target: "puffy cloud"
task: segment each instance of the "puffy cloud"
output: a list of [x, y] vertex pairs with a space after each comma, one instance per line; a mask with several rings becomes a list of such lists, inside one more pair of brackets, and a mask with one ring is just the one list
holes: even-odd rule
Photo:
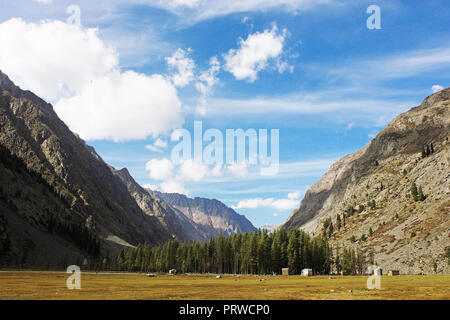
[[302, 193], [300, 190], [295, 191], [290, 193], [288, 193], [288, 199], [299, 199]]
[[152, 184], [145, 184], [141, 186], [144, 187], [142, 188], [153, 190], [151, 191], [155, 191], [159, 190], [159, 186]]
[[146, 165], [146, 170], [149, 171], [150, 178], [154, 179], [155, 180], [168, 180], [172, 178], [173, 176], [174, 165], [173, 164], [169, 159], [153, 159], [149, 161], [148, 161]]
[[299, 205], [299, 200], [295, 199], [278, 199], [280, 200], [276, 200], [270, 205], [273, 207], [277, 209], [278, 210], [291, 210], [297, 208]]
[[168, 159], [153, 159], [147, 162], [146, 169], [149, 173], [150, 178], [156, 180], [163, 181], [157, 189], [164, 192], [173, 193], [189, 194], [189, 190], [185, 189], [184, 182], [197, 182], [201, 181], [207, 177], [218, 177], [223, 174], [221, 165], [216, 165], [215, 167], [211, 168], [206, 165], [190, 159], [186, 160], [177, 167]]
[[182, 182], [174, 180], [168, 180], [170, 181], [163, 182], [160, 187], [162, 191], [162, 192], [169, 193], [177, 193], [182, 194], [189, 195], [189, 190], [185, 189], [185, 188]]
[[435, 93], [436, 93], [444, 89], [442, 86], [438, 85], [433, 85], [432, 88], [432, 92]]
[[186, 181], [192, 181], [197, 182], [202, 180], [208, 173], [208, 168], [209, 167], [204, 164], [188, 159], [182, 163], [178, 171], [177, 177], [179, 180]]
[[147, 145], [145, 146], [148, 150], [160, 153], [164, 152], [163, 151], [163, 149], [167, 148], [168, 143], [167, 142], [167, 141], [160, 138], [159, 138], [152, 144], [154, 145]]
[[71, 129], [87, 140], [108, 139], [115, 141], [124, 141], [136, 139], [144, 139], [149, 136], [156, 136], [181, 126], [183, 122], [182, 113], [182, 105], [177, 96], [176, 90], [169, 80], [159, 75], [148, 76], [131, 71], [121, 73], [115, 71], [101, 78], [93, 80], [81, 93], [70, 98], [62, 98], [55, 106], [55, 110]]
[[167, 145], [167, 141], [160, 138], [159, 138], [155, 141], [154, 145], [157, 147], [164, 148], [166, 148], [168, 144]]
[[288, 199], [282, 199], [266, 198], [268, 199], [258, 198], [246, 199], [238, 202], [236, 206], [231, 207], [236, 210], [241, 209], [255, 209], [261, 207], [270, 207], [280, 211], [287, 210], [291, 210], [297, 208], [299, 205], [299, 198], [302, 192], [297, 191], [288, 194]]
[[21, 87], [32, 91], [55, 104], [55, 110], [71, 129], [76, 132], [85, 140], [110, 139], [114, 141], [125, 141], [163, 134], [182, 125], [183, 121], [182, 105], [178, 98], [176, 89], [170, 81], [160, 75], [149, 76], [131, 71], [121, 72], [118, 64], [119, 58], [114, 48], [105, 44], [98, 36], [98, 29], [88, 29], [58, 21], [42, 21], [38, 23], [27, 23], [19, 19], [11, 19], [0, 24], [0, 43], [8, 43], [0, 51], [0, 69], [11, 77]]
[[38, 23], [27, 23], [20, 19], [14, 18], [0, 24], [0, 42], [8, 45], [2, 45], [0, 52], [0, 69], [11, 77], [13, 81], [20, 86], [34, 92], [45, 99], [55, 102], [62, 96], [69, 96], [79, 93], [86, 85], [96, 78], [101, 77], [113, 70], [118, 65], [118, 56], [114, 48], [106, 45], [98, 37], [98, 29], [87, 29], [57, 21], [42, 21]]
[[235, 206], [231, 207], [236, 210], [246, 208], [250, 209], [254, 209], [260, 207], [266, 207], [271, 206], [274, 200], [273, 198], [264, 199], [260, 198], [255, 198], [251, 199], [248, 199], [237, 202], [239, 203]]
[[201, 72], [198, 78], [199, 81], [195, 84], [196, 89], [201, 93], [200, 101], [200, 105], [196, 109], [196, 113], [201, 115], [205, 115], [207, 110], [206, 109], [206, 99], [211, 93], [213, 86], [219, 81], [217, 75], [221, 68], [220, 64], [216, 56], [210, 58], [209, 66], [210, 65], [208, 70]]
[[248, 165], [246, 162], [238, 163], [235, 162], [227, 167], [228, 171], [232, 173], [234, 175], [240, 177], [246, 177], [248, 174]]
[[175, 86], [179, 87], [183, 87], [187, 85], [194, 80], [194, 74], [195, 64], [193, 60], [187, 56], [191, 50], [190, 48], [186, 51], [180, 48], [170, 57], [166, 57], [166, 61], [170, 69], [175, 71], [171, 78]]
[[206, 96], [210, 93], [212, 88], [218, 81], [217, 75], [220, 70], [220, 64], [216, 56], [210, 58], [210, 62], [209, 63], [210, 67], [208, 70], [201, 72], [200, 76], [198, 77], [199, 81], [195, 85], [197, 90], [204, 96]]
[[[281, 33], [279, 33], [275, 24], [271, 30], [266, 29], [263, 33], [257, 32], [248, 36], [246, 40], [240, 39], [240, 49], [232, 49], [226, 54], [224, 56], [226, 62], [225, 69], [234, 75], [237, 80], [246, 80], [253, 82], [257, 79], [258, 72], [266, 68], [270, 59], [274, 59], [280, 56], [283, 52], [283, 47], [287, 32], [285, 28]], [[278, 70], [282, 72], [286, 69], [286, 65], [282, 67], [278, 67]]]
[[222, 167], [223, 166], [219, 164], [217, 165], [210, 171], [210, 175], [214, 177], [219, 177], [223, 175]]

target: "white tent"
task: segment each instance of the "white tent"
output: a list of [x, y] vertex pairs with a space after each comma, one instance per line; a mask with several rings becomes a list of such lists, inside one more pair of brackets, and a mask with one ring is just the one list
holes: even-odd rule
[[312, 269], [304, 268], [306, 269], [303, 269], [301, 273], [303, 277], [304, 276], [312, 276], [313, 274], [313, 273]]

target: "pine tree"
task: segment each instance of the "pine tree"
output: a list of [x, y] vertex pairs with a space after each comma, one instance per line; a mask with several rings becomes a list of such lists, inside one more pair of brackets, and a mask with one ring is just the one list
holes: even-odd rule
[[432, 142], [430, 146], [431, 148], [431, 152], [433, 155], [434, 151], [434, 147]]
[[281, 262], [281, 247], [280, 240], [278, 236], [275, 236], [273, 241], [272, 243], [271, 252], [272, 268], [273, 272], [280, 273], [282, 267]]
[[423, 193], [422, 187], [420, 186], [419, 185], [418, 193], [417, 197], [418, 201], [424, 201], [426, 197], [425, 196]]
[[333, 236], [334, 228], [332, 222], [331, 224], [330, 222], [328, 234], [328, 238], [331, 238], [332, 234]]
[[422, 158], [425, 158], [426, 156], [425, 148], [426, 147], [422, 146], [422, 151], [421, 152]]
[[413, 182], [411, 189], [411, 194], [414, 200], [414, 201], [418, 201], [418, 191], [417, 186], [415, 182]]
[[431, 152], [430, 149], [429, 145], [427, 145], [426, 150], [426, 156], [429, 156]]

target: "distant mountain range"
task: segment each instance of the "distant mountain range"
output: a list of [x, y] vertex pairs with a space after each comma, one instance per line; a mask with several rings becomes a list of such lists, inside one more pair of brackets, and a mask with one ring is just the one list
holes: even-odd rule
[[165, 196], [157, 197], [137, 184], [126, 169], [117, 170], [106, 164], [96, 152], [75, 134], [58, 118], [52, 106], [31, 92], [21, 90], [0, 70], [0, 265], [38, 266], [73, 263], [87, 256], [92, 258], [116, 253], [124, 246], [132, 246], [140, 243], [161, 244], [176, 237], [182, 240], [202, 240], [220, 233], [230, 234], [255, 230], [250, 222], [217, 200], [200, 199], [198, 207], [173, 206], [164, 200]]
[[326, 233], [335, 249], [345, 246], [358, 246], [367, 252], [372, 261], [387, 269], [395, 269], [405, 273], [433, 273], [435, 268], [439, 272], [450, 273], [450, 267], [445, 256], [446, 249], [450, 248], [450, 109], [450, 87], [425, 99], [422, 104], [398, 116], [382, 131], [362, 149], [343, 158], [334, 164], [322, 178], [307, 191], [298, 209], [294, 210], [284, 226], [288, 229], [300, 228], [314, 234]]
[[186, 216], [189, 220], [194, 222], [197, 226], [204, 240], [211, 237], [215, 237], [220, 234], [227, 236], [239, 233], [252, 232], [257, 230], [246, 217], [235, 212], [235, 211], [216, 199], [209, 199], [197, 197], [193, 199], [181, 194], [173, 193], [164, 193], [153, 191], [154, 195], [174, 208]]

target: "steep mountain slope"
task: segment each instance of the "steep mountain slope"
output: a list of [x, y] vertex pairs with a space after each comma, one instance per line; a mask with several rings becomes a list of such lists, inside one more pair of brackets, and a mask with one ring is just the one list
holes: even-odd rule
[[[426, 98], [420, 106], [398, 116], [381, 132], [361, 150], [347, 156], [336, 162], [322, 178], [308, 190], [298, 209], [293, 211], [285, 224], [285, 228], [300, 228], [316, 234], [323, 232], [323, 224], [329, 217], [333, 225], [331, 240], [334, 247], [351, 245], [360, 247], [380, 265], [386, 269], [396, 269], [404, 273], [425, 273], [450, 271], [444, 251], [450, 244], [450, 144], [448, 140], [450, 133], [450, 87]], [[424, 201], [415, 201], [411, 193], [413, 183], [422, 188], [426, 197]], [[341, 221], [341, 229], [338, 228], [338, 215]], [[422, 147], [426, 151], [422, 157]], [[325, 232], [330, 233], [329, 226]]]
[[119, 171], [112, 169], [115, 175], [117, 175], [124, 183], [127, 187], [129, 192], [133, 197], [143, 212], [150, 216], [156, 217], [167, 229], [173, 237], [177, 237], [181, 240], [205, 240], [207, 238], [200, 226], [195, 223], [181, 212], [155, 196], [150, 192], [140, 186], [132, 177], [126, 168]]
[[256, 229], [246, 217], [237, 213], [232, 209], [228, 207], [220, 201], [213, 199], [199, 198], [197, 197], [193, 199], [180, 194], [173, 193], [169, 194], [168, 193], [152, 192], [158, 197], [169, 204], [173, 207], [181, 212], [188, 218], [196, 223], [203, 232], [205, 236], [205, 238], [214, 237], [220, 234], [229, 235], [237, 233], [253, 232]]
[[13, 258], [22, 253], [25, 245], [29, 248], [30, 260], [37, 264], [42, 263], [42, 257], [48, 258], [59, 248], [62, 253], [72, 256], [74, 247], [78, 247], [78, 252], [96, 254], [99, 246], [108, 249], [115, 249], [114, 242], [136, 244], [140, 242], [161, 243], [171, 238], [170, 234], [157, 218], [144, 213], [129, 193], [126, 185], [114, 174], [109, 166], [83, 141], [71, 132], [57, 116], [50, 105], [29, 91], [23, 91], [12, 83], [6, 75], [0, 72], [0, 143], [2, 154], [0, 184], [2, 188], [0, 205], [2, 237]]

